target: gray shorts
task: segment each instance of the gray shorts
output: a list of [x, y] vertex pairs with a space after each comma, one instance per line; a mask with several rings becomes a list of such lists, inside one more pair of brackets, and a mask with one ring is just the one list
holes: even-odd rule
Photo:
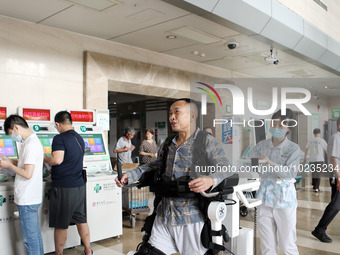
[[86, 194], [85, 185], [81, 186], [72, 188], [56, 187], [51, 187], [50, 199], [49, 210], [49, 227], [53, 228], [62, 229], [67, 229], [69, 225], [73, 225], [77, 223], [87, 223], [86, 212]]

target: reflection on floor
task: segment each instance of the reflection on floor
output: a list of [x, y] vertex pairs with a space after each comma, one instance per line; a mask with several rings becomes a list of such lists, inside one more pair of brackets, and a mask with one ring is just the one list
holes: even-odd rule
[[[322, 215], [325, 208], [330, 200], [331, 194], [328, 181], [327, 179], [323, 179], [321, 189], [324, 191], [320, 193], [314, 193], [310, 184], [310, 180], [306, 180], [306, 186], [298, 190], [297, 233], [297, 243], [300, 255], [331, 255], [340, 254], [340, 217], [339, 215], [333, 220], [326, 233], [334, 240], [332, 244], [322, 243], [312, 236], [310, 232], [314, 229]], [[93, 243], [92, 245], [95, 255], [120, 255], [125, 254], [129, 251], [135, 249], [142, 237], [140, 230], [146, 215], [137, 215], [136, 226], [133, 230], [130, 226], [129, 216], [124, 217], [124, 222], [123, 235], [119, 237], [111, 238]], [[253, 228], [253, 219], [254, 215], [251, 210], [250, 213], [245, 217], [241, 217], [241, 226]], [[80, 246], [75, 248], [65, 250], [64, 254], [83, 254], [83, 247]], [[261, 254], [258, 241], [257, 254]], [[281, 255], [284, 253], [278, 252]]]

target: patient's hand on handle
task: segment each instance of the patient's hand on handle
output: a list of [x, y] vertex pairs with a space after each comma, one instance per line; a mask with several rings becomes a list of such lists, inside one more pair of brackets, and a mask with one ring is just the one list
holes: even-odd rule
[[125, 183], [126, 185], [128, 182], [128, 177], [126, 173], [125, 172], [122, 176], [121, 180], [118, 179], [118, 176], [115, 178], [116, 184], [118, 187], [123, 187]]
[[190, 190], [196, 193], [200, 193], [207, 190], [213, 185], [213, 181], [211, 177], [209, 176], [202, 176], [193, 180], [188, 183]]

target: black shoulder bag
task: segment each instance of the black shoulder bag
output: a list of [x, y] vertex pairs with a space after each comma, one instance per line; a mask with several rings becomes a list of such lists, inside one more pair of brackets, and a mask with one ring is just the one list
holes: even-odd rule
[[[82, 169], [82, 175], [85, 185], [87, 181], [87, 173], [85, 169]], [[75, 136], [75, 135], [71, 133], [75, 139], [81, 150], [84, 156], [85, 152], [81, 146], [78, 140]]]

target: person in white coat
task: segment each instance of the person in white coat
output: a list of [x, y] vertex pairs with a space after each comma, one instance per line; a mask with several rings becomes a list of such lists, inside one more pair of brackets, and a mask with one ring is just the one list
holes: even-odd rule
[[287, 138], [287, 134], [294, 123], [293, 118], [293, 114], [290, 109], [286, 109], [286, 115], [282, 115], [281, 110], [273, 114], [270, 131], [273, 138], [259, 142], [250, 152], [249, 157], [265, 160], [265, 163], [260, 166], [259, 170], [261, 179], [257, 197], [262, 200], [262, 204], [258, 208], [258, 221], [260, 242], [262, 255], [276, 255], [278, 242], [281, 249], [285, 255], [295, 255], [299, 254], [296, 244], [296, 212], [297, 206], [296, 191], [294, 186], [296, 174], [297, 174], [300, 155], [300, 149], [298, 145]]

